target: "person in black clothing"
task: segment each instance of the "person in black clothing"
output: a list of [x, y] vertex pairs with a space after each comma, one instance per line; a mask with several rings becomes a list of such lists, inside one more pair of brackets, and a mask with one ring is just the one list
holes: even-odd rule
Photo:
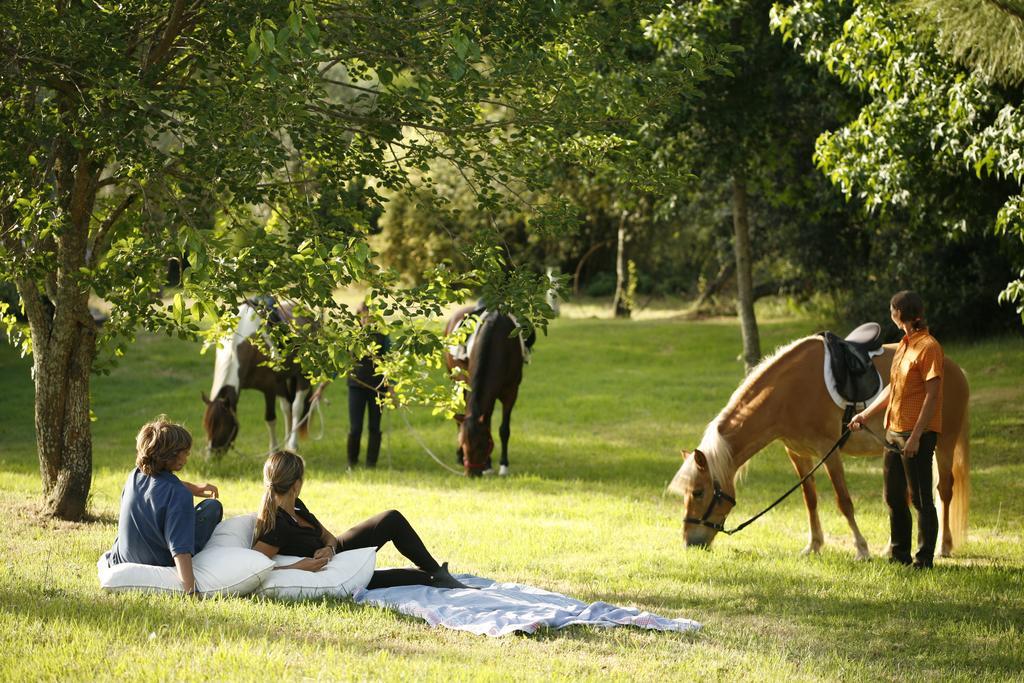
[[396, 569], [376, 570], [368, 585], [369, 589], [408, 585], [423, 585], [444, 588], [470, 588], [451, 576], [446, 564], [437, 563], [405, 517], [398, 510], [388, 510], [368, 519], [336, 537], [323, 526], [298, 497], [303, 485], [304, 460], [291, 451], [278, 451], [269, 456], [264, 466], [264, 482], [266, 489], [255, 526], [253, 548], [271, 558], [278, 554], [298, 556], [304, 558], [284, 568], [319, 571], [339, 552], [368, 547], [379, 548], [392, 541], [400, 553], [416, 565], [416, 569]]
[[[366, 467], [375, 468], [379, 455], [382, 435], [381, 430], [381, 409], [378, 398], [388, 391], [385, 378], [377, 372], [373, 356], [366, 356], [359, 360], [348, 377], [348, 397], [350, 428], [348, 436], [347, 453], [349, 469], [355, 468], [358, 462], [364, 414], [368, 412], [369, 431], [367, 442]], [[390, 338], [375, 331], [372, 335], [382, 354], [390, 351]], [[368, 307], [363, 303], [358, 310], [361, 324], [365, 327], [369, 321]]]

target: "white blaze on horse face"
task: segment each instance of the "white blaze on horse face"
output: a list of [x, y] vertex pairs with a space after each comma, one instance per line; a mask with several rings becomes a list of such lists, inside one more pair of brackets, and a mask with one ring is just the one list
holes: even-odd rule
[[[708, 472], [699, 468], [693, 456], [688, 456], [672, 481], [673, 490], [684, 497], [683, 517], [698, 520], [703, 518], [710, 506], [714, 504], [714, 484]], [[695, 523], [684, 522], [683, 527], [684, 545], [689, 546], [708, 546], [717, 533], [714, 529]], [[724, 521], [720, 513], [723, 502], [717, 505], [713, 513], [708, 519], [715, 522]]]

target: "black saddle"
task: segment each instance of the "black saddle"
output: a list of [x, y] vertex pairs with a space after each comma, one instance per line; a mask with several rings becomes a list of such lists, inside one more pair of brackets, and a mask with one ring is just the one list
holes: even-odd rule
[[875, 369], [870, 354], [882, 347], [882, 328], [878, 323], [870, 322], [857, 327], [844, 340], [828, 331], [821, 333], [830, 355], [830, 363], [837, 390], [840, 396], [851, 404], [862, 403], [876, 395], [881, 388], [881, 378]]

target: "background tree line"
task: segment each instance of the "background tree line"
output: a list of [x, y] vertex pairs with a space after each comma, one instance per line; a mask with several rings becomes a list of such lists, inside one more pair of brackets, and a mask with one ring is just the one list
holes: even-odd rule
[[[912, 286], [923, 292], [941, 334], [978, 334], [1020, 327], [1013, 303], [1022, 301], [1019, 273], [1024, 260], [1020, 227], [1021, 131], [1019, 107], [1024, 44], [1019, 4], [981, 1], [956, 3], [804, 2], [789, 4], [745, 0], [691, 3], [657, 12], [644, 23], [647, 41], [626, 53], [630, 58], [668, 73], [693, 46], [716, 45], [725, 57], [725, 68], [709, 72], [698, 97], [679, 98], [656, 120], [640, 117], [632, 134], [651, 168], [682, 167], [694, 174], [656, 192], [635, 191], [613, 173], [568, 166], [558, 168], [548, 191], [574, 200], [580, 225], [569, 235], [553, 242], [531, 236], [518, 216], [504, 217], [504, 245], [521, 260], [579, 275], [579, 293], [613, 295], [623, 253], [634, 265], [636, 291], [642, 296], [676, 294], [706, 303], [716, 293], [730, 306], [740, 287], [735, 248], [738, 222], [749, 230], [751, 276], [744, 299], [779, 293], [803, 300], [825, 292], [826, 313], [846, 324], [882, 318], [892, 290]], [[444, 257], [477, 217], [443, 218], [419, 211], [414, 195], [395, 197], [383, 219], [386, 257], [412, 274]], [[456, 198], [465, 193], [454, 176], [445, 190]], [[749, 362], [760, 356], [756, 338], [746, 352]]]

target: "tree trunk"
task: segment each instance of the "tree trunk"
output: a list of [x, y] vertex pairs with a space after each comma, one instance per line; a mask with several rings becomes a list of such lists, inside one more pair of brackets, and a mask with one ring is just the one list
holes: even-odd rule
[[[36, 389], [35, 402], [35, 423], [38, 453], [47, 513], [62, 519], [77, 520], [84, 517], [91, 483], [92, 459], [89, 386], [95, 351], [95, 330], [92, 320], [78, 322], [65, 334], [56, 334], [49, 342], [33, 348], [33, 370]], [[85, 315], [90, 314], [85, 306]]]
[[627, 271], [624, 254], [626, 238], [626, 226], [628, 213], [624, 212], [621, 217], [618, 229], [616, 263], [616, 286], [613, 304], [613, 310], [616, 318], [624, 317], [628, 318], [631, 314], [631, 303], [626, 295], [627, 283]]
[[693, 309], [698, 310], [706, 304], [725, 284], [732, 276], [735, 271], [736, 264], [735, 259], [733, 262], [723, 264], [715, 278], [708, 284], [695, 303]]
[[759, 335], [754, 309], [749, 223], [747, 209], [747, 195], [744, 176], [740, 173], [735, 173], [733, 180], [733, 207], [734, 243], [738, 297], [738, 311], [741, 322], [743, 338], [743, 357], [747, 371], [753, 368], [761, 358]]
[[88, 307], [89, 287], [81, 281], [81, 269], [86, 265], [89, 242], [89, 231], [97, 189], [99, 172], [86, 150], [76, 149], [66, 140], [59, 140], [54, 164], [55, 188], [61, 212], [58, 236], [51, 245], [56, 257], [53, 271], [45, 276], [41, 284], [31, 279], [19, 279], [17, 284], [29, 321], [32, 343], [36, 439], [47, 513], [62, 519], [77, 520], [84, 517], [91, 483], [92, 461], [90, 418], [90, 378], [96, 351], [96, 327]]

